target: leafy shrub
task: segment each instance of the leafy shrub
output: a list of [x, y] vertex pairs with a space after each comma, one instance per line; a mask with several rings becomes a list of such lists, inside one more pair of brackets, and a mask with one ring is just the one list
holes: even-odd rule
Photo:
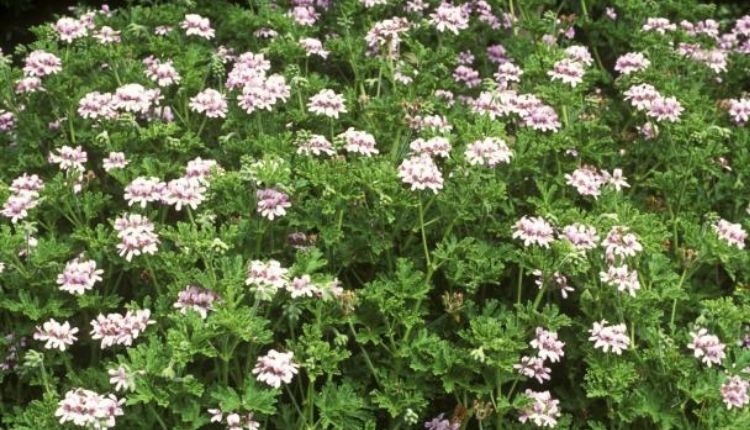
[[272, 3], [179, 2], [75, 13], [33, 30], [39, 40], [4, 57], [0, 69], [0, 161], [2, 168], [0, 311], [3, 327], [0, 416], [7, 429], [108, 428], [152, 429], [245, 428], [291, 429], [642, 428], [748, 429], [750, 259], [746, 248], [750, 175], [749, 100], [745, 95], [750, 64], [750, 17], [691, 1], [554, 2], [542, 0], [461, 3], [324, 0]]

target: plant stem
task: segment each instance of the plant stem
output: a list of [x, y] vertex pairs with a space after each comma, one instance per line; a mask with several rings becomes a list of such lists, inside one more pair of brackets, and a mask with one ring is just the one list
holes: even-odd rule
[[425, 255], [426, 265], [428, 273], [431, 273], [432, 267], [427, 241], [425, 229], [424, 224], [424, 211], [421, 194], [419, 197], [419, 217], [421, 233], [423, 246], [423, 250]]

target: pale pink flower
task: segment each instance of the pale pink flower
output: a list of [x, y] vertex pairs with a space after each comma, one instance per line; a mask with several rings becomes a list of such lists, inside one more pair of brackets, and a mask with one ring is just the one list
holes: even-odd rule
[[578, 62], [585, 66], [591, 66], [594, 61], [592, 57], [590, 52], [587, 47], [580, 45], [574, 45], [566, 48], [564, 52], [567, 58], [573, 61]]
[[417, 155], [406, 159], [401, 163], [398, 169], [398, 175], [403, 182], [411, 186], [411, 190], [424, 190], [428, 189], [432, 191], [436, 194], [443, 188], [443, 178], [442, 174], [432, 159], [426, 155]]
[[186, 177], [182, 177], [168, 182], [163, 193], [163, 201], [168, 204], [175, 206], [176, 211], [181, 211], [182, 207], [186, 206], [194, 210], [205, 200], [205, 196], [206, 188], [198, 181]]
[[294, 375], [298, 373], [299, 365], [293, 361], [293, 352], [288, 352], [284, 353], [271, 349], [266, 355], [258, 358], [256, 365], [252, 372], [256, 377], [258, 381], [263, 382], [275, 388], [279, 388], [283, 382], [286, 384], [290, 383]]
[[552, 369], [545, 367], [543, 358], [523, 356], [519, 364], [514, 364], [513, 368], [517, 370], [520, 374], [530, 378], [535, 378], [541, 385], [546, 380], [550, 380], [551, 378], [550, 373]]
[[202, 91], [190, 99], [190, 109], [199, 113], [203, 113], [210, 118], [225, 118], [228, 111], [228, 106], [224, 95], [217, 91], [209, 88]]
[[124, 414], [122, 407], [125, 403], [125, 399], [119, 399], [111, 394], [105, 396], [89, 390], [79, 388], [66, 392], [65, 397], [59, 402], [54, 415], [59, 418], [60, 425], [69, 422], [77, 426], [100, 430], [111, 428], [115, 427], [116, 417]]
[[145, 208], [148, 203], [161, 201], [165, 195], [165, 184], [159, 179], [155, 177], [137, 177], [125, 187], [123, 198], [127, 201], [129, 207], [138, 204], [141, 208]]
[[747, 233], [739, 223], [732, 223], [724, 219], [720, 219], [712, 226], [718, 237], [730, 245], [743, 250], [745, 247], [745, 241], [747, 238]]
[[708, 333], [707, 329], [701, 328], [696, 332], [691, 332], [692, 341], [686, 346], [693, 351], [695, 358], [700, 358], [702, 362], [710, 368], [714, 364], [720, 365], [722, 361], [726, 356], [725, 351], [725, 344], [721, 343], [718, 337]]
[[512, 238], [523, 240], [524, 246], [537, 245], [548, 249], [550, 244], [554, 239], [554, 232], [552, 227], [546, 220], [541, 217], [532, 217], [524, 216], [514, 224]]
[[206, 318], [209, 311], [214, 309], [213, 308], [214, 303], [219, 300], [219, 295], [210, 289], [201, 288], [197, 286], [192, 285], [187, 287], [178, 294], [178, 300], [173, 304], [174, 308], [179, 309], [182, 314], [186, 314], [190, 310], [197, 312], [201, 316], [202, 320]]
[[118, 255], [125, 257], [126, 261], [131, 261], [133, 257], [143, 254], [155, 254], [158, 250], [158, 245], [160, 241], [155, 231], [154, 224], [147, 218], [139, 214], [127, 214], [115, 220], [115, 228], [118, 238], [122, 241], [117, 245]]
[[738, 99], [729, 99], [729, 114], [732, 118], [735, 123], [739, 125], [744, 125], [750, 118], [750, 99], [746, 98], [742, 98]]
[[601, 192], [600, 189], [607, 182], [597, 169], [589, 166], [584, 166], [577, 169], [571, 174], [565, 174], [566, 183], [576, 188], [578, 193], [584, 196], [591, 196], [597, 199]]
[[616, 287], [620, 291], [627, 291], [633, 298], [636, 294], [636, 291], [640, 289], [637, 270], [629, 270], [628, 265], [616, 266], [609, 265], [607, 272], [600, 272], [600, 277], [601, 281], [608, 284]]
[[750, 388], [750, 382], [747, 381], [735, 375], [727, 379], [722, 385], [720, 389], [722, 399], [728, 410], [735, 408], [742, 408], [750, 402], [750, 398], [748, 395], [748, 388]]
[[288, 15], [298, 24], [304, 26], [313, 26], [317, 21], [320, 15], [312, 6], [295, 6], [289, 11]]
[[288, 269], [282, 267], [278, 261], [274, 260], [270, 260], [266, 262], [258, 260], [253, 260], [248, 265], [245, 284], [252, 287], [259, 300], [270, 300], [279, 289], [285, 288], [288, 282]]
[[630, 340], [627, 334], [626, 324], [608, 325], [606, 319], [599, 322], [594, 322], [592, 329], [589, 330], [590, 335], [589, 341], [595, 342], [594, 348], [601, 348], [603, 352], [607, 353], [611, 350], [614, 354], [621, 355], [622, 351], [627, 349], [630, 344]]
[[89, 290], [93, 289], [96, 282], [102, 281], [102, 274], [105, 272], [101, 269], [97, 269], [97, 263], [93, 260], [83, 260], [79, 257], [72, 260], [67, 263], [62, 273], [58, 275], [57, 280], [60, 290], [65, 291], [71, 294], [82, 295]]
[[569, 241], [576, 249], [583, 250], [588, 250], [596, 248], [599, 239], [596, 228], [592, 226], [576, 223], [563, 227], [561, 238], [563, 237]]
[[379, 152], [377, 148], [374, 136], [368, 132], [360, 131], [350, 127], [345, 132], [338, 135], [339, 138], [343, 139], [345, 143], [344, 148], [348, 153], [356, 154], [360, 154], [364, 156], [368, 156], [377, 155]]
[[129, 163], [124, 153], [122, 152], [110, 152], [107, 157], [108, 158], [103, 159], [103, 169], [108, 172], [115, 169], [120, 169], [126, 167]]
[[509, 61], [506, 61], [498, 66], [496, 71], [493, 75], [496, 81], [501, 88], [507, 88], [510, 82], [520, 82], [520, 79], [523, 74], [523, 71], [520, 67]]
[[553, 69], [546, 73], [554, 80], [559, 80], [574, 87], [583, 82], [583, 77], [585, 72], [582, 64], [577, 61], [569, 59], [563, 59], [553, 64]]
[[540, 327], [536, 327], [536, 337], [528, 344], [533, 348], [538, 349], [538, 357], [544, 360], [548, 359], [552, 362], [558, 362], [563, 355], [564, 357], [564, 349], [565, 343], [558, 340], [558, 336], [556, 332], [548, 331]]
[[58, 73], [62, 70], [62, 62], [58, 57], [50, 53], [40, 50], [34, 50], [26, 57], [23, 71], [25, 76], [42, 77]]
[[305, 274], [300, 277], [293, 278], [290, 282], [286, 284], [286, 289], [290, 294], [292, 298], [307, 297], [312, 297], [316, 293], [318, 289], [311, 279], [309, 275]]
[[86, 36], [88, 33], [86, 26], [80, 21], [76, 19], [68, 17], [61, 17], [53, 26], [54, 29], [58, 34], [59, 39], [64, 42], [69, 43], [76, 39]]
[[307, 56], [317, 55], [324, 59], [326, 59], [330, 53], [329, 51], [325, 50], [322, 43], [319, 39], [311, 38], [303, 38], [298, 41], [300, 45], [305, 51]]
[[114, 385], [114, 389], [118, 392], [123, 391], [133, 391], [135, 388], [135, 384], [134, 375], [124, 366], [120, 366], [113, 369], [108, 369], [109, 381], [110, 384]]
[[455, 6], [447, 2], [442, 2], [432, 14], [430, 14], [430, 23], [441, 33], [447, 31], [457, 35], [460, 31], [468, 28], [469, 24], [469, 16], [466, 10], [460, 6]]
[[77, 340], [76, 333], [78, 333], [79, 329], [71, 326], [68, 320], [61, 324], [54, 319], [50, 319], [41, 326], [37, 326], [33, 338], [45, 342], [45, 349], [57, 349], [61, 351], [64, 351]]
[[629, 87], [630, 88], [624, 92], [625, 100], [629, 100], [632, 106], [639, 110], [649, 110], [654, 101], [662, 97], [658, 91], [651, 84], [640, 84]]
[[340, 113], [347, 113], [344, 97], [329, 89], [324, 89], [311, 97], [307, 105], [310, 112], [332, 118], [338, 118]]
[[286, 209], [292, 206], [288, 194], [273, 188], [267, 188], [265, 189], [260, 189], [256, 191], [257, 206], [256, 210], [258, 214], [272, 221], [276, 218], [286, 215]]
[[0, 109], [0, 132], [9, 132], [15, 129], [16, 123], [16, 117], [14, 113]]
[[602, 246], [605, 247], [605, 253], [607, 261], [612, 262], [614, 261], [616, 257], [632, 257], [643, 250], [642, 244], [640, 244], [636, 235], [628, 232], [628, 228], [624, 226], [613, 226], [605, 238], [602, 242]]
[[3, 208], [0, 212], [5, 218], [10, 218], [12, 223], [14, 224], [28, 216], [28, 211], [33, 208], [39, 203], [35, 196], [27, 194], [20, 194], [18, 195], [10, 195], [4, 204]]
[[189, 161], [186, 166], [185, 177], [202, 184], [208, 183], [208, 179], [211, 174], [215, 172], [218, 173], [222, 170], [216, 161], [211, 159], [203, 159], [199, 156], [194, 159]]
[[541, 270], [537, 269], [531, 273], [536, 277], [535, 283], [540, 289], [544, 287], [545, 282], [550, 283], [553, 288], [554, 289], [559, 291], [563, 299], [568, 299], [568, 293], [576, 290], [569, 285], [567, 277], [559, 272], [555, 271], [549, 279], [545, 279], [544, 273]]
[[162, 25], [155, 27], [154, 32], [155, 35], [160, 36], [164, 36], [170, 33], [173, 29], [173, 27], [165, 25]]
[[113, 97], [111, 93], [102, 93], [95, 91], [86, 94], [79, 102], [78, 107], [78, 112], [81, 117], [89, 119], [95, 119], [102, 118], [111, 119], [117, 116], [113, 102]]
[[24, 77], [17, 81], [16, 80], [15, 91], [18, 94], [22, 94], [33, 93], [39, 91], [45, 91], [42, 85], [42, 82], [40, 78], [33, 76]]
[[658, 121], [678, 122], [680, 116], [684, 110], [682, 106], [675, 97], [659, 97], [653, 100], [646, 113], [650, 117]]
[[541, 131], [558, 131], [561, 126], [559, 119], [554, 109], [549, 106], [543, 105], [538, 105], [524, 111], [522, 116], [524, 125], [533, 129]]
[[115, 313], [111, 313], [107, 315], [99, 314], [96, 319], [91, 321], [92, 328], [91, 333], [92, 340], [100, 340], [102, 349], [117, 345], [131, 346], [134, 340], [138, 338], [143, 331], [150, 325], [156, 322], [150, 319], [151, 315], [150, 310], [144, 309], [145, 310], [128, 311], [124, 314]]
[[44, 183], [40, 177], [36, 174], [30, 175], [24, 173], [12, 181], [9, 190], [16, 195], [29, 195], [37, 198], [44, 187]]
[[481, 82], [481, 78], [479, 72], [471, 67], [464, 65], [460, 65], [453, 71], [453, 77], [455, 81], [459, 83], [463, 83], [469, 88], [474, 88], [479, 86]]
[[557, 419], [561, 414], [559, 408], [559, 400], [552, 398], [549, 391], [537, 392], [527, 388], [524, 395], [530, 399], [530, 403], [520, 411], [519, 422], [524, 423], [530, 421], [539, 427], [555, 427], [557, 424]]
[[158, 102], [161, 97], [159, 89], [147, 89], [139, 84], [132, 83], [126, 84], [116, 89], [115, 93], [112, 98], [112, 106], [116, 109], [132, 113], [138, 113], [143, 115], [147, 115], [152, 107]]
[[469, 164], [482, 166], [493, 167], [500, 163], [508, 164], [513, 155], [503, 139], [494, 137], [488, 137], [483, 139], [474, 141], [468, 145], [465, 151], [465, 156]]
[[209, 40], [215, 37], [215, 31], [210, 25], [210, 21], [209, 19], [196, 14], [186, 14], [184, 19], [181, 24], [181, 27], [185, 30], [185, 34], [189, 36], [191, 35], [195, 35]]
[[421, 138], [416, 139], [410, 143], [410, 149], [413, 155], [424, 155], [447, 158], [452, 147], [447, 138], [439, 136], [433, 137], [426, 140]]
[[614, 69], [624, 75], [629, 75], [629, 74], [645, 70], [650, 65], [650, 61], [640, 52], [630, 52], [619, 57], [616, 62]]
[[108, 26], [103, 26], [93, 34], [93, 37], [99, 41], [99, 43], [104, 44], [121, 43], [121, 32], [117, 31], [112, 28]]
[[677, 27], [674, 23], [671, 23], [668, 19], [659, 17], [649, 17], [646, 21], [642, 28], [643, 31], [654, 31], [659, 33], [664, 34], [671, 31], [675, 31]]
[[179, 74], [173, 65], [173, 61], [169, 60], [162, 62], [161, 60], [153, 58], [153, 56], [150, 56], [143, 61], [146, 66], [146, 76], [150, 79], [155, 82], [161, 87], [166, 87], [180, 82], [181, 78]]
[[336, 151], [330, 141], [323, 136], [316, 134], [312, 134], [307, 138], [300, 141], [298, 148], [296, 152], [299, 154], [311, 156], [312, 155], [319, 156], [323, 154], [330, 156], [336, 155]]

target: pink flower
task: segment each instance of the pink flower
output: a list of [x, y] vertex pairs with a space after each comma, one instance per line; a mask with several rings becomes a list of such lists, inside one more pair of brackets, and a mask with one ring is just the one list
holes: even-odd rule
[[10, 218], [12, 223], [14, 224], [20, 220], [25, 219], [28, 215], [28, 211], [37, 205], [38, 201], [33, 195], [25, 194], [21, 194], [19, 195], [10, 195], [3, 206], [3, 208], [0, 213], [7, 218]]
[[692, 341], [686, 346], [693, 351], [695, 358], [700, 358], [702, 362], [710, 368], [714, 364], [720, 365], [722, 361], [726, 356], [725, 351], [725, 345], [721, 343], [718, 337], [708, 333], [707, 329], [701, 328], [696, 332], [691, 332]]
[[552, 398], [549, 391], [537, 392], [527, 388], [524, 395], [529, 398], [530, 403], [520, 411], [519, 422], [524, 423], [530, 421], [539, 427], [555, 427], [557, 424], [557, 419], [561, 414], [559, 408], [559, 400]]
[[563, 228], [562, 236], [570, 242], [576, 249], [583, 250], [587, 250], [594, 249], [597, 245], [599, 238], [595, 227], [577, 223], [568, 225]]
[[608, 325], [606, 319], [599, 322], [594, 322], [592, 329], [589, 330], [590, 335], [589, 340], [595, 343], [593, 348], [601, 348], [603, 352], [607, 353], [611, 350], [614, 354], [621, 355], [622, 351], [627, 349], [630, 344], [630, 340], [627, 334], [626, 324]]
[[426, 140], [421, 138], [416, 139], [410, 143], [410, 149], [413, 155], [425, 155], [435, 157], [449, 158], [449, 152], [452, 148], [447, 138], [438, 136]]
[[173, 205], [177, 211], [181, 211], [183, 206], [187, 206], [194, 210], [205, 200], [205, 195], [206, 189], [200, 182], [187, 177], [183, 177], [168, 182], [163, 195], [163, 201], [168, 204]]
[[58, 402], [58, 407], [54, 415], [59, 418], [60, 425], [70, 421], [77, 426], [101, 430], [115, 427], [115, 418], [124, 414], [122, 407], [125, 401], [124, 399], [118, 399], [112, 394], [105, 396], [89, 390], [79, 388], [66, 392], [64, 399]]
[[524, 125], [533, 129], [541, 131], [557, 131], [561, 127], [557, 114], [551, 107], [544, 105], [538, 105], [524, 111], [522, 116]]
[[713, 226], [713, 230], [715, 231], [719, 238], [727, 242], [730, 246], [734, 246], [739, 249], [745, 249], [745, 241], [747, 238], [747, 233], [739, 223], [732, 223], [723, 219], [719, 219]]
[[629, 75], [629, 74], [645, 70], [650, 65], [650, 61], [640, 52], [633, 52], [620, 56], [617, 60], [614, 69], [624, 75]]
[[654, 101], [662, 97], [658, 91], [651, 85], [647, 84], [641, 84], [639, 85], [631, 86], [625, 93], [625, 99], [629, 101], [633, 107], [639, 110], [649, 110]]
[[439, 33], [448, 31], [457, 35], [460, 31], [468, 28], [469, 24], [469, 17], [465, 9], [460, 6], [454, 6], [447, 2], [442, 2], [432, 14], [430, 14], [430, 23], [435, 26]]
[[305, 50], [307, 58], [313, 55], [317, 55], [326, 60], [330, 52], [324, 49], [322, 42], [318, 39], [312, 38], [303, 38], [299, 40], [300, 46]]
[[199, 113], [203, 113], [210, 118], [225, 118], [228, 111], [228, 106], [224, 95], [213, 89], [205, 89], [190, 99], [190, 109]]
[[513, 365], [513, 368], [523, 375], [530, 378], [535, 378], [541, 385], [546, 380], [550, 380], [551, 378], [550, 373], [552, 369], [545, 367], [543, 358], [523, 356], [519, 364]]
[[324, 89], [311, 97], [308, 103], [308, 109], [313, 113], [333, 118], [338, 118], [340, 113], [347, 113], [344, 97], [329, 89]]
[[468, 66], [463, 65], [459, 65], [453, 72], [453, 77], [455, 81], [459, 83], [463, 83], [469, 88], [474, 88], [479, 86], [481, 82], [480, 75], [478, 71]]
[[304, 276], [298, 277], [293, 278], [290, 282], [286, 284], [286, 289], [290, 294], [292, 298], [307, 297], [312, 297], [319, 290], [316, 286], [312, 281], [309, 275], [305, 274]]
[[404, 160], [400, 165], [398, 169], [398, 175], [403, 182], [411, 186], [411, 190], [424, 190], [428, 189], [432, 191], [436, 194], [443, 188], [443, 178], [442, 174], [432, 159], [427, 155], [416, 155]]
[[100, 93], [95, 91], [86, 94], [79, 102], [78, 112], [81, 117], [89, 119], [96, 119], [101, 118], [112, 119], [117, 116], [113, 102], [112, 94], [108, 93]]
[[531, 347], [538, 350], [538, 357], [543, 360], [549, 359], [552, 363], [560, 361], [560, 357], [564, 356], [564, 352], [563, 348], [566, 344], [563, 342], [558, 340], [558, 336], [556, 332], [548, 331], [540, 327], [536, 327], [536, 337], [529, 343]]
[[40, 78], [32, 76], [22, 78], [16, 82], [15, 91], [17, 94], [21, 94], [32, 93], [45, 90], [42, 85], [42, 82]]
[[134, 375], [124, 366], [120, 366], [116, 368], [108, 370], [109, 379], [109, 383], [115, 386], [114, 388], [116, 392], [123, 391], [133, 391], [135, 387]]
[[495, 74], [493, 75], [496, 81], [501, 88], [507, 88], [510, 82], [520, 82], [520, 79], [523, 74], [523, 70], [521, 68], [509, 61], [506, 61], [498, 66]]
[[53, 26], [54, 30], [58, 33], [60, 40], [67, 43], [71, 43], [74, 40], [85, 36], [88, 34], [87, 29], [81, 21], [68, 17], [61, 17]]
[[152, 222], [143, 216], [138, 214], [127, 214], [116, 219], [114, 225], [118, 238], [122, 241], [117, 246], [119, 255], [125, 257], [126, 261], [131, 261], [133, 257], [143, 254], [155, 254], [158, 250], [159, 239]]
[[207, 317], [208, 311], [213, 310], [213, 304], [219, 300], [219, 295], [210, 289], [206, 289], [195, 286], [188, 286], [178, 294], [178, 300], [172, 305], [184, 315], [190, 310], [197, 312], [203, 320]]
[[127, 166], [129, 162], [123, 152], [110, 152], [107, 157], [108, 158], [103, 159], [103, 169], [108, 172], [117, 169], [123, 168]]
[[103, 269], [97, 269], [96, 261], [92, 260], [83, 260], [79, 257], [72, 260], [67, 263], [64, 270], [57, 278], [57, 284], [60, 285], [60, 290], [65, 291], [71, 294], [82, 295], [87, 291], [93, 289], [96, 282], [102, 281]]
[[92, 36], [100, 42], [102, 44], [121, 43], [121, 32], [117, 31], [112, 28], [108, 26], [104, 26], [92, 35]]
[[679, 103], [675, 97], [657, 97], [651, 104], [646, 112], [648, 116], [659, 121], [679, 122], [679, 117], [684, 110], [680, 103]]
[[265, 189], [256, 190], [257, 208], [257, 213], [266, 218], [272, 221], [276, 218], [286, 215], [286, 209], [292, 206], [288, 194], [273, 188], [267, 188]]
[[576, 188], [578, 193], [584, 196], [591, 196], [596, 199], [600, 194], [600, 188], [605, 184], [605, 178], [594, 168], [589, 166], [585, 166], [575, 170], [572, 174], [565, 174], [566, 183]]
[[607, 272], [600, 272], [600, 277], [601, 281], [610, 285], [617, 287], [619, 291], [627, 291], [630, 295], [634, 297], [636, 293], [636, 291], [640, 289], [640, 285], [637, 272], [634, 270], [630, 270], [626, 264], [621, 266], [609, 266]]
[[37, 198], [44, 187], [44, 183], [38, 175], [29, 175], [25, 173], [11, 181], [9, 189], [13, 194], [20, 195], [29, 195]]
[[248, 266], [245, 284], [254, 288], [255, 295], [260, 300], [270, 300], [279, 289], [285, 288], [288, 282], [287, 273], [288, 275], [288, 269], [282, 267], [278, 261], [272, 260], [266, 262], [258, 260], [252, 260]]
[[131, 346], [133, 341], [138, 338], [143, 331], [150, 325], [156, 322], [150, 319], [151, 314], [149, 310], [145, 310], [127, 311], [124, 315], [117, 313], [111, 313], [107, 315], [99, 314], [96, 319], [91, 321], [92, 330], [91, 331], [92, 339], [97, 340], [101, 340], [101, 348], [104, 349], [116, 345]]
[[676, 25], [672, 23], [666, 18], [654, 17], [656, 18], [647, 18], [646, 22], [641, 29], [644, 31], [654, 31], [664, 35], [667, 32], [676, 30]]
[[515, 239], [519, 239], [523, 240], [524, 246], [529, 246], [535, 244], [548, 249], [550, 244], [554, 239], [554, 232], [552, 227], [547, 221], [540, 217], [532, 217], [524, 216], [514, 224], [514, 230], [512, 236]]
[[602, 244], [605, 248], [605, 254], [608, 262], [613, 262], [616, 257], [632, 257], [643, 250], [642, 246], [638, 241], [637, 236], [631, 233], [628, 233], [628, 228], [623, 226], [614, 226], [608, 233]]
[[582, 64], [576, 61], [569, 59], [565, 59], [558, 61], [553, 65], [553, 69], [546, 73], [554, 80], [559, 80], [570, 85], [574, 88], [583, 81], [583, 77], [585, 72]]
[[0, 132], [9, 132], [15, 129], [16, 123], [16, 118], [14, 113], [10, 112], [0, 109]]
[[168, 60], [163, 62], [150, 56], [143, 61], [146, 66], [146, 76], [150, 79], [155, 82], [161, 87], [166, 87], [180, 82], [181, 78], [179, 74], [173, 65], [172, 61]]
[[62, 70], [62, 63], [60, 59], [54, 55], [41, 50], [34, 50], [26, 57], [23, 71], [25, 76], [42, 77], [58, 73]]
[[732, 118], [735, 123], [739, 125], [744, 125], [750, 118], [750, 99], [746, 98], [742, 98], [738, 99], [729, 99], [729, 114]]
[[494, 137], [488, 137], [483, 139], [474, 141], [468, 145], [465, 151], [465, 156], [469, 164], [490, 167], [494, 167], [500, 163], [508, 164], [513, 155], [503, 139]]
[[77, 339], [74, 335], [80, 330], [75, 327], [71, 328], [70, 323], [66, 321], [62, 324], [58, 323], [55, 319], [50, 319], [41, 326], [37, 326], [33, 338], [45, 342], [45, 349], [57, 349], [64, 352], [68, 346], [73, 345]]
[[735, 375], [727, 379], [722, 385], [720, 389], [722, 399], [726, 405], [728, 410], [735, 408], [741, 408], [747, 405], [750, 401], [750, 397], [748, 397], [748, 389], [750, 386], [749, 382]]
[[158, 36], [164, 36], [168, 34], [172, 31], [173, 27], [165, 25], [161, 25], [154, 28], [154, 34]]
[[331, 143], [322, 135], [313, 134], [299, 143], [299, 146], [296, 152], [303, 155], [312, 155], [319, 156], [323, 154], [330, 156], [337, 154]]
[[291, 10], [290, 10], [289, 14], [297, 24], [304, 26], [313, 26], [316, 22], [320, 15], [312, 6], [296, 6]]
[[145, 208], [148, 203], [161, 201], [165, 195], [165, 184], [155, 177], [138, 177], [125, 187], [124, 194], [124, 199], [128, 202], [128, 206], [132, 206], [137, 203], [141, 208]]
[[343, 139], [345, 143], [344, 148], [348, 153], [357, 154], [368, 156], [377, 155], [379, 152], [376, 146], [375, 138], [372, 134], [362, 131], [356, 130], [350, 126], [345, 132], [338, 135], [339, 138]]
[[189, 36], [191, 35], [195, 35], [209, 40], [215, 37], [215, 31], [210, 25], [209, 19], [196, 14], [186, 14], [181, 26], [185, 30], [185, 34]]
[[552, 288], [559, 291], [563, 299], [568, 299], [568, 293], [576, 290], [569, 285], [567, 277], [559, 272], [555, 271], [549, 280], [546, 280], [544, 275], [541, 270], [536, 269], [531, 273], [538, 278], [534, 282], [540, 289], [544, 287], [545, 282], [551, 283]]
[[580, 63], [585, 66], [591, 66], [594, 61], [587, 47], [579, 45], [574, 45], [565, 49], [565, 54], [567, 58], [575, 62]]
[[290, 383], [294, 375], [298, 373], [299, 365], [293, 362], [293, 352], [282, 353], [272, 349], [264, 356], [258, 358], [255, 368], [251, 372], [257, 376], [257, 380], [265, 383], [275, 388], [279, 388], [283, 382], [286, 384]]
[[152, 107], [157, 103], [161, 96], [159, 89], [147, 89], [139, 84], [130, 83], [117, 88], [111, 102], [113, 108], [127, 112], [134, 113], [139, 113], [143, 115], [147, 115]]

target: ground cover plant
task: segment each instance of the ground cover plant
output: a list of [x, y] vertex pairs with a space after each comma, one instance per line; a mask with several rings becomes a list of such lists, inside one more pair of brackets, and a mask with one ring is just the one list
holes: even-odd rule
[[540, 427], [586, 429], [750, 429], [750, 261], [746, 247], [750, 197], [750, 16], [691, 0], [549, 1], [302, 0], [238, 4], [221, 1], [133, 4], [116, 10], [79, 8], [33, 30], [38, 40], [3, 54], [0, 63], [0, 329], [0, 429], [496, 429]]

